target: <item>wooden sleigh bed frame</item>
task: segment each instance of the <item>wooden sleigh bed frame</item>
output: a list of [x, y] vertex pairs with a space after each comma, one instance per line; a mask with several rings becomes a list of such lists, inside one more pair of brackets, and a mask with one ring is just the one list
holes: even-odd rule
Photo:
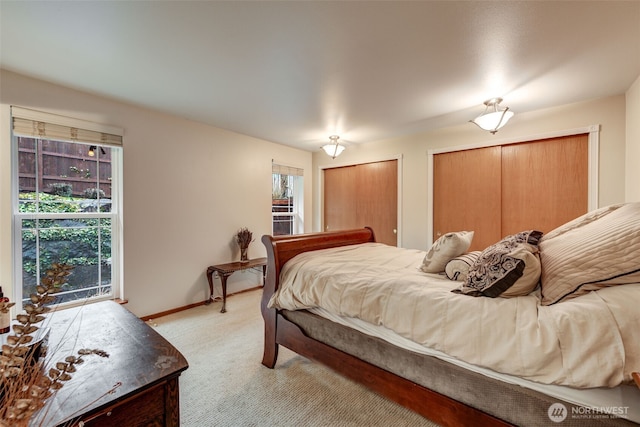
[[[299, 312], [289, 312], [268, 307], [269, 301], [279, 285], [280, 272], [284, 264], [298, 254], [304, 252], [375, 241], [374, 231], [369, 228], [289, 236], [263, 236], [262, 241], [266, 248], [268, 261], [266, 278], [261, 303], [261, 309], [265, 324], [264, 352], [262, 364], [271, 369], [276, 365], [279, 345], [282, 345], [300, 355], [324, 365], [381, 395], [443, 426], [504, 426], [528, 424], [532, 421], [521, 414], [515, 418], [511, 417], [513, 412], [529, 412], [548, 422], [547, 411], [551, 403], [561, 401], [516, 385], [509, 384], [477, 374], [430, 356], [411, 354], [404, 358], [404, 353], [394, 353], [392, 348], [390, 354], [392, 359], [402, 359], [402, 363], [394, 360], [395, 364], [413, 365], [414, 361], [423, 362], [412, 357], [430, 358], [435, 365], [426, 371], [430, 377], [441, 376], [440, 383], [449, 383], [448, 390], [452, 387], [463, 389], [467, 395], [484, 395], [486, 390], [493, 389], [492, 402], [505, 401], [486, 407], [492, 414], [422, 385], [399, 374], [364, 360], [363, 352], [341, 350], [342, 346], [333, 344], [333, 338], [312, 337], [307, 328], [301, 327], [292, 315]], [[302, 310], [309, 315], [317, 317], [319, 322], [334, 323]], [[636, 425], [626, 420], [619, 419], [620, 425]], [[385, 342], [382, 346], [393, 347]], [[585, 425], [566, 423], [562, 425]], [[501, 418], [511, 419], [510, 423]], [[337, 325], [349, 330], [346, 326]], [[370, 337], [364, 339], [376, 340]]]

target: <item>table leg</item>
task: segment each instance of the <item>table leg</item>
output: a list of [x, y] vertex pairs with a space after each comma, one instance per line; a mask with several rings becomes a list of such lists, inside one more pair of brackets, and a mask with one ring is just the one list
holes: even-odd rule
[[209, 298], [205, 301], [205, 305], [207, 305], [211, 304], [211, 301], [213, 297], [213, 278], [212, 278], [214, 271], [212, 268], [208, 268], [206, 273], [207, 275], [210, 293]]
[[227, 284], [227, 278], [233, 273], [218, 273], [221, 280], [223, 297], [223, 304], [222, 306], [221, 313], [225, 313], [226, 311], [226, 304]]

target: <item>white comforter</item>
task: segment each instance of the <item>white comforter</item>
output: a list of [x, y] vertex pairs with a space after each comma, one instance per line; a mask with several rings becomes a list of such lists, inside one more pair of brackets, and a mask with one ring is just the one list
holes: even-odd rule
[[281, 273], [280, 287], [269, 303], [271, 307], [291, 310], [320, 307], [341, 316], [358, 318], [373, 324], [382, 325], [419, 344], [432, 348], [469, 363], [542, 383], [565, 385], [579, 388], [612, 387], [631, 380], [631, 371], [640, 371], [640, 283], [607, 288], [551, 306], [541, 306], [539, 292], [511, 299], [499, 298], [472, 297], [449, 292], [460, 284], [437, 275], [424, 273], [418, 270], [426, 252], [370, 243], [299, 254], [285, 265]]

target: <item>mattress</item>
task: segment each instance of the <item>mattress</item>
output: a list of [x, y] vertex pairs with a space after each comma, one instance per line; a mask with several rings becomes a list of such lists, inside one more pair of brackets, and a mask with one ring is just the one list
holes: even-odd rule
[[640, 371], [640, 352], [637, 344], [640, 340], [637, 305], [640, 294], [640, 283], [601, 289], [555, 305], [541, 306], [539, 291], [512, 298], [476, 298], [451, 292], [461, 283], [418, 270], [425, 252], [369, 243], [298, 254], [285, 265], [280, 274], [280, 286], [270, 301], [269, 307], [290, 310], [321, 308], [341, 317], [360, 319], [372, 325], [383, 326], [423, 347], [436, 350], [462, 361], [498, 372], [542, 383], [580, 388], [613, 387], [631, 381], [631, 371]]
[[[338, 316], [320, 308], [313, 308], [308, 311], [336, 323], [358, 331], [369, 336], [378, 338], [399, 348], [415, 353], [434, 357], [464, 369], [501, 382], [522, 387], [542, 394], [551, 398], [550, 404], [560, 401], [590, 409], [588, 413], [583, 409], [578, 410], [574, 418], [582, 423], [587, 419], [598, 419], [611, 421], [616, 418], [622, 418], [640, 424], [640, 388], [631, 384], [626, 384], [611, 388], [600, 388], [578, 389], [550, 384], [544, 384], [501, 373], [464, 362], [439, 351], [427, 348], [401, 336], [389, 329], [382, 326], [373, 325], [359, 319]], [[567, 412], [572, 412], [570, 407]]]

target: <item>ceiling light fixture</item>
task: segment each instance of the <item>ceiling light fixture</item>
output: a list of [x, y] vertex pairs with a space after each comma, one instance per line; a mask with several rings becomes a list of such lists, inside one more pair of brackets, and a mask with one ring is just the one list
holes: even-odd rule
[[327, 144], [322, 147], [326, 154], [330, 156], [334, 159], [341, 154], [346, 147], [338, 143], [339, 136], [333, 135], [329, 137], [331, 143]]
[[504, 110], [499, 110], [499, 105], [503, 99], [498, 97], [490, 99], [484, 102], [485, 110], [481, 115], [470, 121], [478, 126], [482, 129], [494, 134], [507, 123], [514, 114], [507, 106]]

